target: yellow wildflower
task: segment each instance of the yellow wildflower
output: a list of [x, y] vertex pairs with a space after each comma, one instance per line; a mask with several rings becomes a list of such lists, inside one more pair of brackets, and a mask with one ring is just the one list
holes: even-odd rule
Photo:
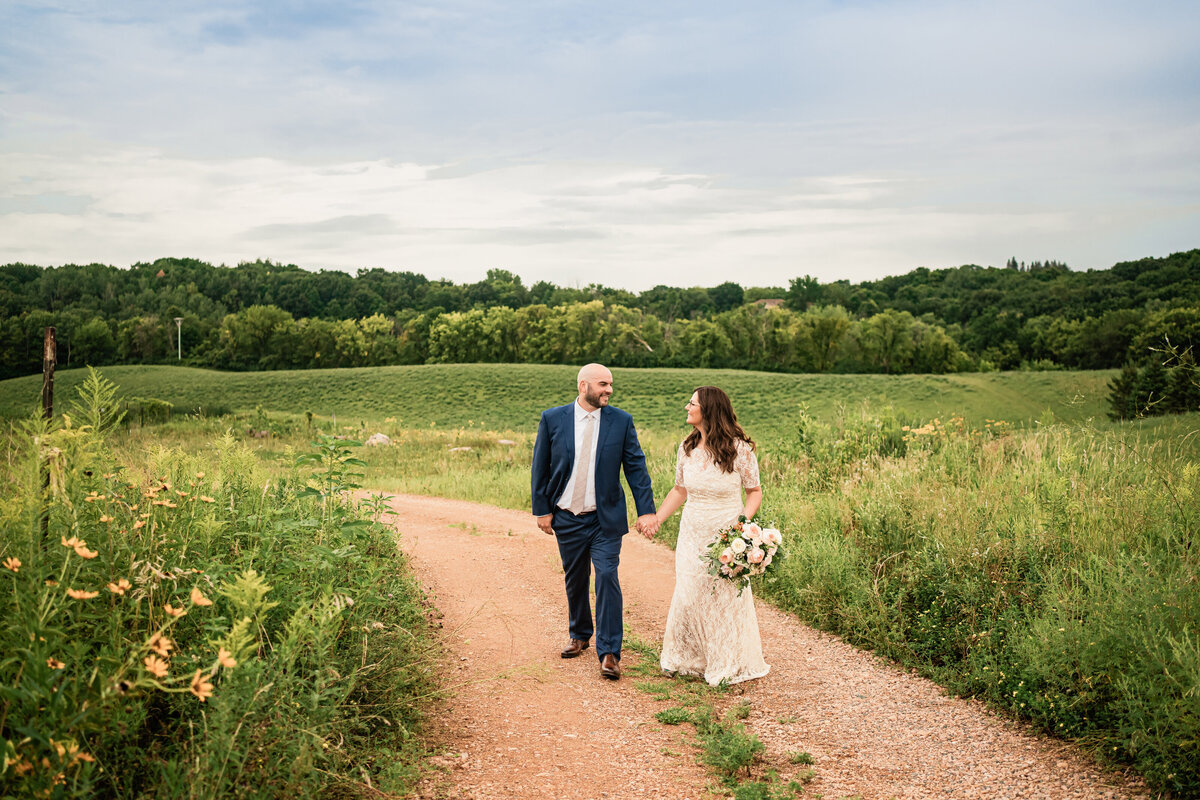
[[190, 599], [193, 604], [199, 606], [210, 606], [214, 603], [205, 596], [198, 588], [195, 587], [191, 590]]
[[201, 471], [196, 473], [196, 477], [197, 479], [201, 479], [205, 476], [205, 472]]
[[218, 661], [222, 667], [228, 668], [232, 668], [236, 666], [237, 662], [229, 651], [222, 647], [223, 648], [219, 648]]
[[85, 541], [81, 540], [74, 536], [69, 539], [65, 537], [60, 537], [62, 546], [73, 549], [81, 545], [86, 545]]
[[135, 530], [139, 529], [145, 526], [146, 522], [144, 519], [139, 519], [134, 523], [133, 528]]
[[215, 499], [211, 497], [202, 495], [199, 499], [206, 503], [214, 503]]
[[163, 678], [168, 675], [169, 667], [167, 663], [154, 654], [146, 657], [143, 661], [146, 671], [158, 678]]
[[46, 662], [48, 667], [55, 670], [64, 668], [65, 666], [64, 662], [59, 661], [52, 657], [48, 657]]
[[98, 552], [88, 549], [85, 544], [81, 542], [74, 550], [76, 554], [85, 559], [91, 559], [98, 556]]
[[169, 657], [170, 653], [174, 646], [173, 641], [168, 637], [157, 634], [149, 642], [151, 649], [160, 656], [164, 658]]
[[15, 573], [18, 572], [22, 564], [20, 560], [14, 557], [9, 557], [4, 562], [4, 566]]
[[115, 583], [111, 583], [107, 584], [107, 588], [113, 593], [119, 595], [123, 595], [128, 589], [133, 588], [131, 584], [126, 578], [121, 578]]
[[82, 751], [75, 755], [75, 759], [79, 761], [83, 761], [91, 763], [94, 763], [96, 759], [91, 754]]
[[81, 600], [95, 598], [100, 593], [97, 591], [78, 590], [73, 588], [67, 588], [67, 594], [74, 599]]
[[170, 604], [165, 604], [164, 607], [165, 612], [169, 615], [176, 618], [180, 617], [186, 614], [186, 610], [181, 607], [177, 609]]
[[198, 697], [203, 702], [207, 700], [213, 693], [213, 685], [203, 677], [201, 670], [196, 670], [191, 682], [190, 691]]
[[106, 515], [102, 515], [99, 519], [100, 522], [105, 523], [110, 523], [116, 520], [114, 517]]

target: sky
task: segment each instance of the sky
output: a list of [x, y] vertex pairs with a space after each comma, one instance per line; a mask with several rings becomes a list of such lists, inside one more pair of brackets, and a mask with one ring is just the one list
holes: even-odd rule
[[658, 284], [784, 286], [801, 275], [856, 282], [926, 268], [1053, 259], [1084, 270], [1200, 246], [1200, 2], [904, 0], [681, 2], [299, 0], [295, 2], [95, 0], [26, 3], [0, 3], [0, 263], [121, 265], [184, 256], [227, 265], [262, 258], [318, 270], [384, 268], [473, 283], [495, 268], [564, 286], [606, 285], [640, 291]]

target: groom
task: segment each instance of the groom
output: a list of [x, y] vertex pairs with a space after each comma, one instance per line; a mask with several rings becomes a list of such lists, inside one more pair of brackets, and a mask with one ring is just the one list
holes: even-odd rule
[[578, 396], [574, 402], [542, 412], [533, 454], [531, 487], [533, 512], [542, 531], [556, 537], [564, 572], [569, 616], [569, 643], [560, 656], [571, 659], [589, 647], [593, 626], [589, 590], [591, 567], [595, 567], [596, 619], [596, 649], [603, 678], [619, 679], [623, 623], [618, 568], [622, 537], [628, 530], [626, 501], [619, 479], [622, 466], [638, 512], [637, 528], [642, 533], [655, 527], [655, 508], [650, 479], [630, 414], [608, 405], [613, 383], [611, 371], [599, 364], [588, 364], [579, 371], [577, 380]]

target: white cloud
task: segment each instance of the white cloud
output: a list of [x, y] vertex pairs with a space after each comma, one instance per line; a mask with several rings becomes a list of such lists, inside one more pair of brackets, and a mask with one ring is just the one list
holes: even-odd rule
[[0, 261], [128, 263], [172, 254], [228, 263], [262, 256], [314, 267], [391, 267], [474, 281], [492, 266], [565, 284], [599, 281], [631, 288], [737, 280], [748, 285], [783, 284], [798, 274], [861, 279], [928, 266], [1055, 258], [1083, 268], [1194, 247], [1200, 224], [1200, 103], [1192, 87], [1200, 60], [1193, 43], [1200, 16], [1195, 3], [1157, 3], [1152, 11], [1119, 3], [790, 2], [625, 4], [448, 2], [273, 5], [216, 0], [203, 4], [63, 2], [57, 9], [9, 6], [0, 17]]

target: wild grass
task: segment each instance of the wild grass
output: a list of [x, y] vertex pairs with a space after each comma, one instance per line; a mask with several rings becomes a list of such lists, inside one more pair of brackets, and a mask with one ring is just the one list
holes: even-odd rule
[[[891, 379], [880, 376], [790, 376], [629, 369], [618, 373], [619, 405], [634, 412], [659, 498], [673, 480], [676, 447], [684, 432], [668, 392], [712, 381], [731, 388], [739, 416], [757, 441], [766, 501], [760, 517], [775, 520], [790, 538], [778, 580], [755, 590], [806, 621], [919, 670], [960, 694], [979, 697], [1054, 734], [1079, 741], [1103, 760], [1138, 768], [1157, 791], [1179, 797], [1200, 796], [1200, 592], [1196, 535], [1200, 478], [1200, 422], [1195, 414], [1118, 424], [1102, 419], [1094, 395], [1070, 390], [1069, 382], [1101, 384], [1107, 374], [1041, 373]], [[364, 483], [377, 489], [461, 498], [527, 510], [529, 465], [538, 410], [568, 399], [571, 369], [464, 367], [394, 376], [428, 391], [408, 393], [407, 416], [339, 418], [262, 411], [126, 429], [117, 441], [123, 453], [159, 446], [191, 453], [225, 429], [257, 454], [259, 469], [283, 480], [296, 456], [319, 431], [359, 437], [380, 430], [393, 438], [392, 447], [362, 449]], [[820, 405], [786, 380], [805, 379], [828, 382]], [[433, 388], [460, 377], [466, 384], [452, 404]], [[377, 415], [401, 401], [377, 395], [366, 401]], [[674, 520], [658, 536], [673, 545]], [[247, 438], [251, 429], [273, 431], [267, 439]], [[959, 402], [968, 414], [944, 413]]]
[[[420, 768], [420, 700], [436, 690], [431, 668], [435, 658], [421, 596], [389, 531], [346, 500], [355, 467], [342, 442], [329, 445], [314, 468], [292, 466], [273, 476], [253, 451], [230, 435], [173, 446], [113, 446], [112, 390], [96, 377], [81, 408], [54, 425], [30, 419], [0, 440], [0, 619], [0, 795], [7, 797], [119, 798], [336, 797], [406, 790]], [[49, 510], [47, 535], [42, 534], [43, 503]], [[51, 467], [43, 494], [40, 465]]]
[[[1183, 797], [1200, 795], [1200, 591], [1196, 534], [1200, 519], [1200, 422], [1195, 415], [1129, 424], [1066, 425], [1046, 418], [1033, 430], [1017, 430], [997, 419], [973, 426], [960, 418], [919, 420], [885, 409], [850, 412], [823, 421], [811, 416], [792, 438], [760, 437], [760, 461], [767, 500], [761, 518], [774, 519], [791, 538], [777, 579], [756, 591], [802, 619], [915, 668], [962, 695], [979, 697], [1056, 735], [1078, 740], [1105, 762], [1134, 765], [1157, 790]], [[397, 447], [367, 454], [368, 480], [395, 490], [433, 493], [527, 509], [529, 434], [468, 429], [397, 433]], [[673, 479], [676, 435], [644, 429], [642, 437], [659, 497]], [[672, 544], [678, 527], [672, 520], [659, 537]]]

